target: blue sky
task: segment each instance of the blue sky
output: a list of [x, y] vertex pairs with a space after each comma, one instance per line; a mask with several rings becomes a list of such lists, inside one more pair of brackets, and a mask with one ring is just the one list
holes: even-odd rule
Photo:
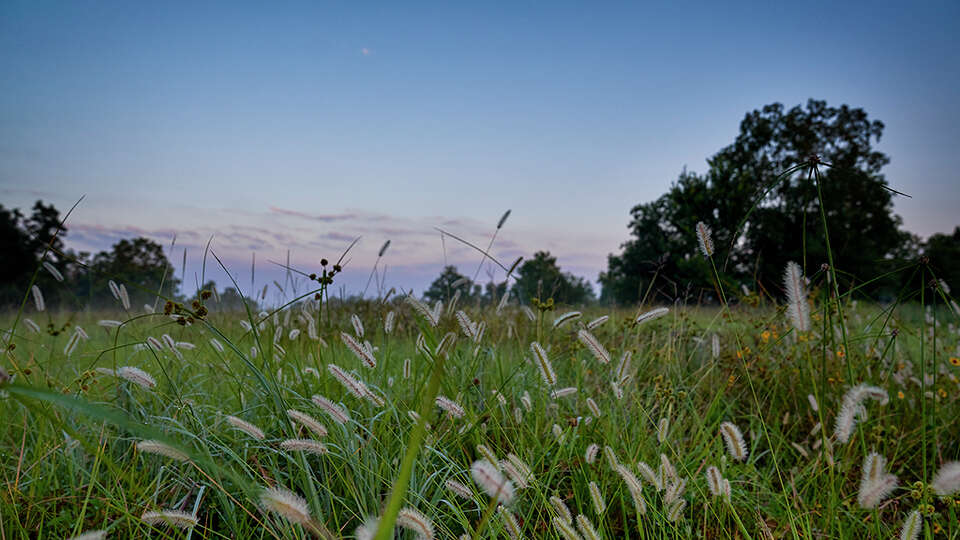
[[[390, 238], [387, 284], [422, 289], [446, 260], [472, 272], [479, 259], [468, 249], [441, 242], [435, 226], [484, 244], [504, 209], [514, 210], [493, 251], [505, 260], [548, 248], [565, 268], [593, 280], [624, 239], [631, 206], [660, 196], [684, 166], [702, 173], [706, 158], [733, 140], [744, 113], [776, 101], [792, 106], [813, 98], [860, 107], [887, 126], [878, 148], [892, 157], [885, 175], [894, 187], [914, 196], [895, 205], [907, 228], [923, 236], [959, 226], [960, 66], [960, 6], [957, 2], [727, 3], [722, 2], [602, 3], [528, 2], [438, 3], [48, 2], [7, 0], [0, 5], [0, 203], [24, 208], [40, 197], [64, 210], [83, 195], [87, 196], [69, 223], [68, 245], [85, 250], [103, 249], [120, 238], [142, 233], [168, 244], [177, 233], [176, 264], [187, 248], [187, 281], [192, 282], [207, 238], [245, 284], [252, 251], [259, 261], [286, 259], [306, 269], [342, 250], [352, 237], [362, 236], [342, 284], [361, 289], [381, 243]], [[279, 273], [265, 264], [257, 270], [260, 285]]]

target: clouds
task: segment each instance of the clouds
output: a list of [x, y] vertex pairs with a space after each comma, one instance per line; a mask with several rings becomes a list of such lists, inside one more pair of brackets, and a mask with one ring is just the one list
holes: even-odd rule
[[[261, 211], [221, 209], [199, 209], [185, 206], [165, 209], [158, 223], [156, 209], [135, 224], [114, 220], [100, 212], [81, 212], [68, 223], [67, 245], [74, 249], [91, 252], [105, 250], [121, 239], [142, 236], [152, 239], [165, 247], [171, 260], [180, 263], [186, 250], [187, 269], [185, 283], [200, 279], [194, 273], [199, 271], [207, 243], [241, 284], [250, 282], [250, 264], [255, 252], [258, 263], [255, 280], [261, 285], [275, 279], [284, 283], [286, 270], [265, 261], [286, 261], [289, 253], [291, 266], [307, 273], [318, 270], [320, 258], [337, 260], [355, 239], [361, 239], [347, 256], [349, 264], [338, 285], [344, 285], [348, 293], [362, 289], [379, 249], [387, 239], [393, 243], [380, 265], [387, 267], [387, 287], [422, 290], [437, 275], [445, 264], [453, 264], [472, 274], [483, 256], [475, 249], [441, 233], [439, 228], [484, 249], [495, 229], [495, 220], [487, 223], [475, 219], [451, 216], [403, 216], [349, 209], [334, 213], [315, 212], [272, 206]], [[545, 228], [522, 228], [525, 222], [521, 219], [501, 229], [491, 254], [507, 267], [519, 256], [530, 257], [536, 250], [548, 250], [558, 257], [560, 265], [591, 280], [595, 279], [608, 252], [621, 239]], [[213, 269], [214, 279], [228, 284], [225, 273]], [[495, 269], [495, 279], [503, 279], [503, 270]], [[207, 263], [208, 276], [212, 265]]]

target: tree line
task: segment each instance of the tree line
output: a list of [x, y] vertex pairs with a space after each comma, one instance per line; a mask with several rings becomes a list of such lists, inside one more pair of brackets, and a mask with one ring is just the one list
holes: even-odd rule
[[[599, 274], [599, 299], [586, 279], [562, 271], [555, 256], [541, 250], [514, 269], [511, 282], [478, 284], [447, 265], [422, 296], [431, 302], [459, 295], [464, 301], [496, 302], [508, 292], [524, 303], [552, 298], [558, 303], [581, 304], [598, 300], [606, 304], [632, 305], [642, 301], [716, 301], [712, 265], [727, 289], [748, 291], [774, 298], [781, 296], [781, 276], [788, 260], [798, 262], [809, 276], [828, 261], [823, 221], [828, 223], [830, 247], [845, 288], [857, 287], [862, 296], [880, 300], [893, 299], [915, 273], [908, 271], [921, 261], [947, 286], [960, 291], [960, 225], [950, 234], [934, 234], [925, 241], [902, 228], [902, 219], [893, 212], [894, 192], [881, 171], [890, 158], [874, 148], [885, 128], [860, 108], [828, 106], [825, 101], [809, 100], [805, 105], [787, 109], [777, 102], [746, 114], [734, 141], [707, 160], [707, 169], [702, 175], [684, 169], [662, 197], [635, 205], [630, 212], [629, 235], [618, 253], [608, 255], [607, 269]], [[123, 281], [137, 301], [152, 302], [158, 294], [175, 297], [179, 283], [160, 245], [144, 237], [120, 241], [109, 250], [93, 254], [65, 250], [62, 239], [67, 233], [54, 206], [37, 201], [29, 215], [0, 206], [0, 306], [18, 306], [32, 280], [51, 295], [52, 302], [95, 306], [110, 301], [107, 280]], [[695, 228], [700, 221], [710, 227], [717, 250], [712, 262], [698, 255]], [[230, 301], [242, 302], [242, 297], [234, 288], [225, 291]], [[66, 286], [48, 287], [61, 279]]]

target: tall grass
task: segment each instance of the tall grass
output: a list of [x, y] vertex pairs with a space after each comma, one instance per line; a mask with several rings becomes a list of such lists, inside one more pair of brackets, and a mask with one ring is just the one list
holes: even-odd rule
[[[0, 538], [68, 537], [103, 530], [110, 538], [156, 537], [253, 538], [520, 538], [889, 538], [918, 531], [927, 537], [960, 538], [960, 499], [949, 475], [960, 455], [960, 342], [950, 296], [921, 261], [904, 269], [913, 282], [892, 305], [873, 304], [841, 286], [831, 253], [825, 268], [794, 278], [792, 309], [730, 292], [714, 262], [715, 248], [706, 228], [699, 230], [701, 250], [713, 269], [720, 306], [642, 306], [619, 310], [586, 308], [578, 318], [546, 301], [530, 306], [418, 306], [402, 300], [329, 304], [325, 286], [264, 313], [221, 312], [213, 298], [197, 298], [209, 315], [185, 308], [193, 322], [181, 325], [166, 314], [37, 312], [28, 302], [7, 318], [3, 367], [13, 379], [2, 382], [0, 438]], [[849, 436], [837, 437], [837, 423], [850, 418]], [[796, 312], [809, 315], [809, 326], [796, 324]], [[829, 246], [829, 222], [822, 214], [823, 233]], [[815, 163], [806, 172], [819, 183]]]

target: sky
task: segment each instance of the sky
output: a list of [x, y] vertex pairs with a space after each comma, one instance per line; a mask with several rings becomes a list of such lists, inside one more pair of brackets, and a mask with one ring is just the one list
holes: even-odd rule
[[[504, 210], [513, 210], [491, 250], [504, 263], [548, 249], [564, 269], [593, 280], [628, 236], [629, 209], [663, 194], [683, 168], [703, 173], [707, 158], [734, 140], [745, 113], [777, 101], [790, 108], [814, 98], [861, 108], [887, 125], [877, 148], [892, 158], [884, 173], [893, 188], [913, 196], [895, 201], [906, 228], [924, 237], [960, 226], [960, 99], [960, 3], [956, 2], [536, 2], [58, 2], [6, 0], [0, 3], [0, 205], [27, 208], [40, 198], [64, 211], [83, 198], [67, 222], [67, 247], [87, 251], [104, 250], [121, 238], [144, 235], [163, 243], [186, 283], [199, 281], [207, 242], [246, 291], [254, 252], [257, 260], [254, 288], [284, 277], [284, 262], [310, 273], [323, 257], [336, 260], [353, 239], [360, 237], [337, 284], [346, 293], [362, 292], [380, 248], [387, 239], [385, 287], [422, 290], [448, 262], [473, 276], [481, 260], [477, 252], [437, 232], [439, 228], [485, 247]], [[229, 281], [216, 264], [207, 264], [205, 277]]]

